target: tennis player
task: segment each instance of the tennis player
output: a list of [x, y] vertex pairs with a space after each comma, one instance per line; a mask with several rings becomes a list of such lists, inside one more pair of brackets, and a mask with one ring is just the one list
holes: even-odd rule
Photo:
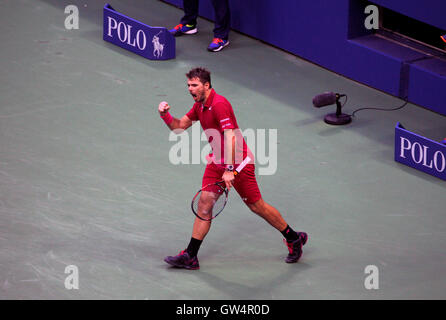
[[[158, 110], [162, 118], [170, 130], [185, 130], [191, 126], [194, 121], [199, 121], [207, 137], [212, 149], [212, 154], [209, 155], [202, 181], [203, 186], [223, 180], [228, 191], [233, 186], [250, 210], [264, 219], [285, 237], [284, 242], [287, 246], [289, 253], [285, 260], [288, 263], [296, 263], [302, 255], [302, 247], [307, 241], [308, 237], [305, 232], [296, 232], [286, 222], [278, 210], [263, 200], [256, 179], [254, 162], [249, 163], [235, 178], [233, 170], [248, 155], [254, 159], [241, 134], [231, 105], [226, 98], [216, 93], [211, 84], [210, 72], [203, 68], [195, 68], [186, 73], [188, 89], [195, 102], [189, 112], [180, 119], [174, 118], [169, 112], [170, 106], [164, 101], [159, 104]], [[173, 266], [192, 270], [199, 269], [199, 262], [197, 256], [200, 247], [211, 226], [211, 221], [206, 221], [196, 218], [193, 225], [192, 236], [187, 248], [175, 256], [168, 256], [163, 260]], [[201, 194], [201, 201], [211, 207], [214, 200], [210, 193]], [[221, 135], [216, 138], [215, 133]]]

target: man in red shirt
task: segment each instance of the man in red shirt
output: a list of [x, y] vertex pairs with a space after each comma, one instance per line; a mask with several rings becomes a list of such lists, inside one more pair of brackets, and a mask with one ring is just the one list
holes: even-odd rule
[[[186, 74], [189, 91], [195, 102], [190, 111], [180, 119], [172, 117], [169, 112], [170, 106], [164, 101], [159, 104], [158, 111], [170, 130], [185, 130], [191, 126], [194, 121], [200, 121], [202, 127], [207, 136], [213, 152], [210, 156], [210, 160], [206, 167], [202, 182], [202, 186], [224, 180], [227, 189], [234, 187], [248, 207], [252, 211], [264, 219], [271, 225], [283, 234], [289, 253], [285, 261], [290, 264], [298, 261], [302, 254], [302, 247], [307, 241], [308, 237], [305, 232], [295, 232], [285, 221], [278, 210], [263, 200], [256, 181], [254, 163], [250, 163], [235, 177], [233, 170], [235, 166], [245, 159], [248, 154], [252, 160], [253, 158], [240, 132], [231, 104], [222, 96], [217, 94], [211, 85], [210, 72], [203, 68], [196, 68], [191, 70]], [[199, 268], [197, 254], [203, 240], [210, 229], [211, 222], [196, 218], [194, 222], [191, 239], [188, 247], [176, 256], [168, 256], [163, 260], [172, 266], [194, 270]], [[202, 200], [212, 202], [213, 198]]]

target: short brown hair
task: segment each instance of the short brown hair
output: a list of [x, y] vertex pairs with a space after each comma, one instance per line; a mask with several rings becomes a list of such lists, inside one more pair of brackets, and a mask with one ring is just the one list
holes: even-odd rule
[[198, 78], [202, 84], [205, 84], [207, 82], [209, 83], [210, 89], [211, 87], [212, 89], [210, 72], [206, 69], [202, 67], [192, 68], [187, 74], [186, 72], [186, 77], [189, 79]]

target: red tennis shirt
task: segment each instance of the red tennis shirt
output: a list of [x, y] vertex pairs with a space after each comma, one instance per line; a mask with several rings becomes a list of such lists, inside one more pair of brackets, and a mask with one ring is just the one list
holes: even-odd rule
[[226, 98], [216, 93], [214, 89], [211, 89], [211, 92], [204, 104], [196, 102], [186, 115], [191, 121], [199, 121], [208, 139], [208, 141], [211, 146], [213, 154], [210, 154], [215, 164], [225, 164], [224, 157], [224, 130], [229, 129], [233, 129], [236, 136], [236, 145], [235, 164], [239, 164], [249, 155], [253, 162], [254, 159], [252, 154], [249, 150], [241, 132], [240, 131], [231, 105]]

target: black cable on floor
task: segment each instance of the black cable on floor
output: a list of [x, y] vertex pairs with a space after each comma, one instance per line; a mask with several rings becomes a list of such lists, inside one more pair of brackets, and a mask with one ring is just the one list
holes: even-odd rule
[[[407, 97], [403, 100], [405, 101], [404, 104], [398, 107], [389, 109], [385, 108], [372, 107], [368, 107], [360, 108], [352, 112], [354, 113], [347, 115], [354, 117], [357, 112], [364, 110], [368, 110], [387, 111], [395, 111], [404, 108], [408, 103]], [[346, 103], [348, 98], [346, 95], [346, 98], [343, 104], [343, 107]]]

